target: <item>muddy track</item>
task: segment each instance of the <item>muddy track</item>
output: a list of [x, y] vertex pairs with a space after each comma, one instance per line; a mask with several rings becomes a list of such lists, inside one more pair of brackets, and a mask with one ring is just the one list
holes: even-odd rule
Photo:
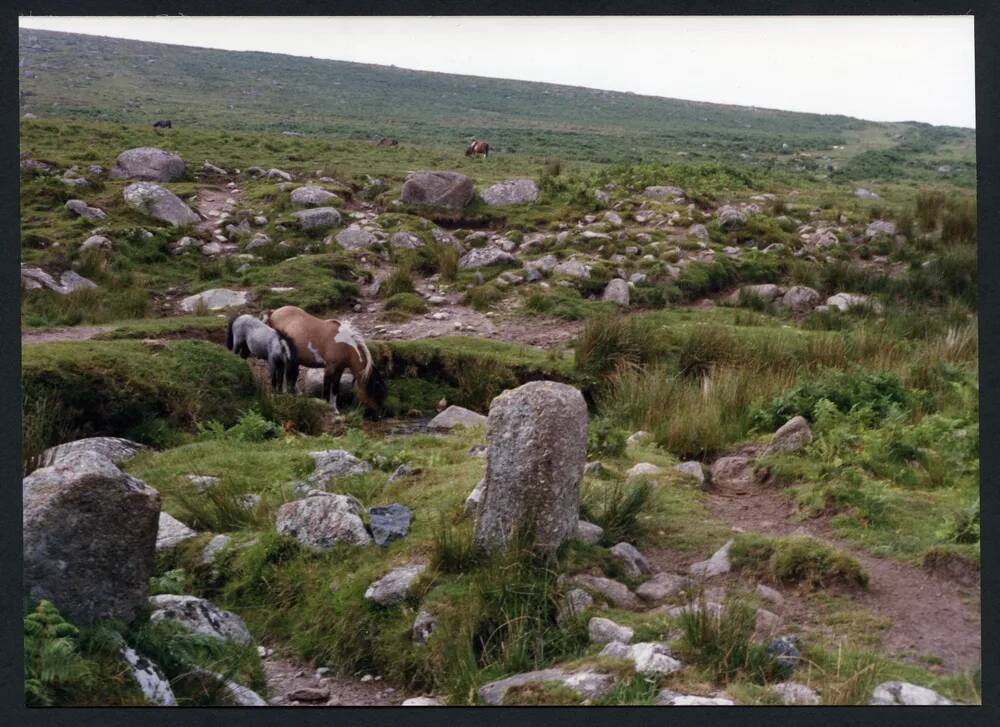
[[22, 332], [21, 337], [22, 345], [67, 341], [78, 341], [89, 340], [102, 333], [112, 329], [108, 326], [76, 326], [72, 327], [54, 328], [36, 331], [30, 330]]
[[981, 621], [979, 588], [961, 585], [896, 559], [875, 557], [852, 543], [836, 536], [825, 517], [798, 521], [793, 503], [773, 487], [760, 487], [742, 497], [709, 492], [707, 505], [715, 516], [744, 531], [778, 535], [805, 534], [850, 553], [868, 571], [870, 578], [868, 589], [851, 594], [857, 605], [891, 622], [882, 636], [881, 646], [884, 653], [895, 656], [932, 655], [939, 657], [947, 670], [976, 669], [981, 661]]
[[[290, 659], [275, 656], [264, 660], [264, 664], [269, 690], [274, 695], [268, 702], [273, 706], [397, 706], [410, 695], [380, 680], [363, 681], [355, 678], [336, 676], [330, 674], [318, 675], [314, 668]], [[296, 691], [305, 696], [311, 692], [316, 698], [296, 700]]]

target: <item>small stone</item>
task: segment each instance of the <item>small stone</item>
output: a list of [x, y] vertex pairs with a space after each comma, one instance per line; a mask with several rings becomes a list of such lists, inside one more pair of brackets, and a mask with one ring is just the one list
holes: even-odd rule
[[785, 705], [818, 705], [820, 701], [819, 695], [812, 689], [805, 685], [795, 682], [783, 682], [776, 684], [770, 686], [771, 690], [777, 694]]
[[633, 629], [616, 623], [609, 619], [598, 617], [592, 617], [588, 623], [588, 632], [591, 644], [606, 644], [612, 642], [620, 642], [626, 644], [630, 642], [634, 634]]
[[369, 509], [369, 521], [373, 538], [376, 544], [383, 546], [405, 537], [408, 532], [413, 512], [408, 508], [397, 503], [384, 507], [373, 507]]
[[653, 603], [662, 601], [674, 595], [682, 592], [694, 583], [689, 577], [662, 572], [656, 574], [649, 580], [639, 586], [636, 590], [636, 594], [644, 601]]
[[610, 553], [622, 564], [625, 574], [630, 578], [639, 578], [652, 572], [648, 562], [642, 554], [632, 545], [626, 542], [621, 542], [610, 548]]
[[628, 480], [634, 479], [640, 477], [654, 477], [662, 473], [664, 471], [660, 467], [651, 463], [641, 462], [643, 463], [638, 463], [629, 469], [626, 476]]
[[593, 523], [587, 521], [579, 520], [575, 532], [576, 539], [589, 544], [597, 544], [603, 536], [604, 530], [599, 526]]
[[372, 583], [364, 594], [364, 598], [386, 607], [399, 604], [409, 595], [410, 589], [417, 581], [426, 568], [424, 564], [396, 567], [380, 579]]
[[708, 560], [695, 563], [690, 566], [689, 571], [692, 576], [703, 578], [709, 578], [727, 573], [731, 570], [731, 565], [728, 554], [734, 542], [730, 540], [717, 551]]

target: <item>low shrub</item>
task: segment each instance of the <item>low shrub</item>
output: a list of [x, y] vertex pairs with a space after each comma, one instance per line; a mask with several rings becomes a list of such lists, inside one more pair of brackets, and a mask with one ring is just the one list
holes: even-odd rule
[[761, 534], [745, 533], [737, 536], [730, 550], [730, 560], [734, 569], [742, 570], [778, 583], [802, 584], [811, 587], [839, 584], [862, 587], [867, 586], [868, 576], [856, 559], [845, 553], [812, 538], [803, 536], [783, 538], [772, 538]]
[[645, 478], [626, 483], [620, 479], [609, 482], [589, 483], [581, 498], [580, 517], [605, 529], [600, 542], [608, 547], [623, 541], [635, 543], [642, 539], [644, 532], [643, 524], [639, 516], [651, 503], [653, 492], [651, 484]]

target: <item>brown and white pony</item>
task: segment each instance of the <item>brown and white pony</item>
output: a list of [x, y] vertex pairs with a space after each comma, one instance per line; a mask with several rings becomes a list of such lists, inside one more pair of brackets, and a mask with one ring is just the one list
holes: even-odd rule
[[337, 409], [336, 399], [342, 374], [347, 367], [351, 370], [359, 399], [376, 419], [380, 415], [387, 393], [386, 385], [374, 365], [371, 354], [362, 337], [347, 321], [327, 320], [318, 318], [295, 306], [284, 306], [264, 316], [269, 325], [293, 343], [300, 367], [324, 368], [323, 398], [329, 401], [335, 413]]
[[488, 157], [489, 149], [489, 144], [484, 141], [473, 140], [465, 152], [466, 156], [477, 156], [481, 155], [484, 159]]

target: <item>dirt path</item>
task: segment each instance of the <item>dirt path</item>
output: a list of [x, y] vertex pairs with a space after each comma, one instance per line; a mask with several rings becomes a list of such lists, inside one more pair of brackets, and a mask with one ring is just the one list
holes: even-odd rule
[[196, 230], [214, 234], [219, 226], [219, 219], [226, 213], [235, 209], [242, 191], [236, 188], [228, 189], [217, 187], [202, 187], [197, 192], [195, 206], [204, 220], [196, 225]]
[[79, 341], [88, 340], [112, 328], [108, 326], [75, 326], [71, 327], [55, 328], [36, 331], [32, 330], [23, 331], [21, 335], [21, 345], [66, 341]]
[[746, 495], [737, 496], [709, 493], [708, 504], [714, 515], [743, 530], [776, 535], [806, 534], [848, 552], [860, 562], [870, 575], [869, 588], [851, 596], [857, 605], [891, 622], [882, 636], [881, 648], [890, 655], [914, 654], [938, 656], [948, 670], [977, 668], [981, 658], [981, 614], [978, 588], [965, 587], [900, 561], [875, 557], [835, 535], [825, 519], [819, 518], [800, 522], [795, 519], [794, 505], [776, 489], [760, 486]]
[[374, 678], [368, 681], [317, 673], [315, 669], [289, 659], [273, 656], [263, 660], [269, 688], [273, 696], [268, 702], [273, 706], [398, 706], [408, 695], [402, 691]]

